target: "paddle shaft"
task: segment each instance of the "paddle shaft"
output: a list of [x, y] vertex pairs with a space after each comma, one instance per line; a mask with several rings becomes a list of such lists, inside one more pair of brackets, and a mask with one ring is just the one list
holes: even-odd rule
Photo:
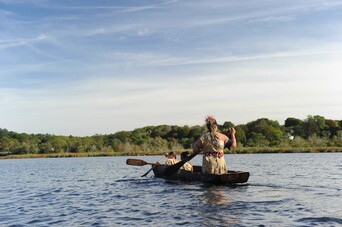
[[[140, 177], [144, 177], [148, 175], [148, 173], [152, 171], [157, 165], [154, 165], [153, 167]], [[159, 162], [163, 160], [164, 158], [165, 160], [165, 156], [161, 158], [156, 162]]]
[[149, 163], [143, 160], [137, 159], [127, 159], [126, 162], [127, 165], [141, 166], [148, 165], [154, 165], [157, 163]]
[[195, 153], [191, 154], [191, 155], [187, 157], [183, 160], [173, 165], [167, 167], [164, 172], [164, 175], [167, 176], [167, 177], [172, 175], [176, 173], [185, 163], [189, 161], [197, 155], [199, 153]]

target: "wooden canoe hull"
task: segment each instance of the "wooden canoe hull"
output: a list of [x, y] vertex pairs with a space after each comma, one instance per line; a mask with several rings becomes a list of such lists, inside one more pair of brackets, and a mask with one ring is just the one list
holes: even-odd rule
[[210, 174], [205, 174], [201, 172], [201, 166], [194, 166], [194, 170], [193, 172], [180, 169], [180, 170], [171, 176], [167, 177], [164, 176], [164, 172], [167, 166], [163, 165], [153, 165], [153, 171], [156, 177], [160, 178], [164, 178], [168, 179], [186, 181], [197, 181], [206, 183], [223, 184], [232, 184], [245, 183], [248, 181], [249, 177], [249, 172], [239, 171], [229, 171], [225, 174], [220, 175]]

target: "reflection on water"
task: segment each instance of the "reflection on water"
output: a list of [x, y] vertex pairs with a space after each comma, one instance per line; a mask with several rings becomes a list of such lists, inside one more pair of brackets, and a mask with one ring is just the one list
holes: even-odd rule
[[226, 193], [222, 187], [214, 186], [210, 187], [206, 187], [204, 192], [203, 193], [203, 202], [207, 204], [226, 205], [228, 205], [229, 201], [228, 197], [226, 194]]
[[235, 226], [241, 222], [241, 218], [243, 218], [244, 214], [247, 209], [248, 204], [241, 202], [243, 198], [244, 193], [248, 190], [248, 185], [235, 186], [223, 185], [225, 186], [209, 185], [205, 185], [201, 187], [202, 189], [202, 193], [199, 199], [200, 201], [200, 205], [202, 221], [203, 226]]
[[203, 191], [201, 197], [199, 198], [202, 204], [201, 208], [202, 213], [203, 223], [202, 221], [203, 226], [230, 226], [236, 223], [237, 218], [233, 215], [224, 211], [229, 209], [229, 196], [225, 190], [227, 188], [223, 187], [210, 185], [205, 185], [207, 186], [202, 187]]

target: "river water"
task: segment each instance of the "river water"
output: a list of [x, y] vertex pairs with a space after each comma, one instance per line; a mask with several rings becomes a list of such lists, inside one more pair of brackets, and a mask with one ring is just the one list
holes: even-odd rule
[[[241, 186], [220, 186], [201, 183], [186, 183], [167, 181], [153, 177], [153, 172], [144, 178], [140, 177], [150, 166], [129, 166], [124, 163], [128, 157], [67, 158], [53, 159], [34, 159], [0, 160], [0, 226], [166, 226], [342, 226], [342, 153], [324, 153], [320, 154], [231, 154], [225, 156], [229, 169], [250, 171], [248, 184]], [[130, 157], [152, 162], [159, 160], [159, 156]], [[196, 157], [191, 161], [195, 164], [201, 164], [201, 157]]]

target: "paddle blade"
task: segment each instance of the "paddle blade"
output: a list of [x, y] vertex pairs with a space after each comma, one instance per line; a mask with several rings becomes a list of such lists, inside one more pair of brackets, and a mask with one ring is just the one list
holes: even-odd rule
[[146, 161], [138, 159], [127, 159], [126, 162], [127, 165], [142, 166], [147, 165], [145, 164], [150, 164], [146, 162]]

